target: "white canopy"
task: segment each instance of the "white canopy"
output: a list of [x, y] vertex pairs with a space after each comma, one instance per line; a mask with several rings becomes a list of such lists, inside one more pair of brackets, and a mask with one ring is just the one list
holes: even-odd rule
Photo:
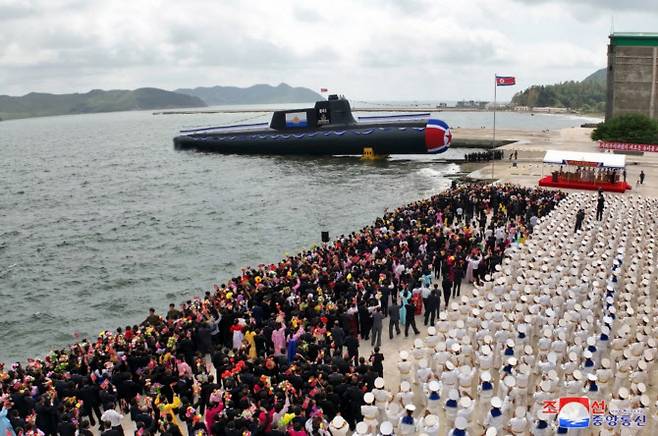
[[544, 159], [544, 164], [570, 165], [579, 166], [614, 168], [625, 168], [625, 155], [621, 154], [603, 153], [593, 153], [573, 151], [547, 150]]

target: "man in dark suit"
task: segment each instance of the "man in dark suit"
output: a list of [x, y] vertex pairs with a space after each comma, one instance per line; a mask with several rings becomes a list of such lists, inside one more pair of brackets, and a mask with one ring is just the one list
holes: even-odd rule
[[395, 327], [396, 335], [400, 335], [400, 316], [399, 307], [396, 299], [393, 299], [390, 306], [388, 307], [389, 321], [389, 338], [393, 340], [393, 330]]
[[427, 299], [424, 323], [427, 327], [429, 320], [429, 325], [433, 326], [439, 309], [440, 303], [440, 298], [438, 294], [438, 285], [435, 284], [433, 289]]

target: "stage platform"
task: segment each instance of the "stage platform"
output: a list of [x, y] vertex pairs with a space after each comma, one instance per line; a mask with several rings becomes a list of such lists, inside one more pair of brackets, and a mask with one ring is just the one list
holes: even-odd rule
[[554, 182], [552, 176], [546, 176], [539, 180], [539, 186], [546, 187], [550, 187], [566, 189], [595, 190], [602, 189], [602, 191], [623, 193], [627, 190], [632, 190], [631, 186], [626, 182], [608, 183], [584, 182], [561, 180]]

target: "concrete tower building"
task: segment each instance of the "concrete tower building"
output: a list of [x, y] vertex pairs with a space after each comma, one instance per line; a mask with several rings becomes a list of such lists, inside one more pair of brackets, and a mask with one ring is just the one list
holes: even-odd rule
[[658, 33], [614, 33], [609, 36], [610, 42], [608, 49], [607, 89], [606, 120], [616, 115], [631, 113], [642, 113], [655, 119], [658, 118], [657, 97], [658, 79], [657, 75], [658, 63]]

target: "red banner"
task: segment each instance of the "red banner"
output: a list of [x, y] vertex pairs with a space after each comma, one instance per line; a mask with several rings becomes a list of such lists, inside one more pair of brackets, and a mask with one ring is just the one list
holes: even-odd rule
[[640, 152], [658, 152], [658, 144], [637, 144], [629, 143], [615, 142], [599, 141], [599, 149], [610, 150], [631, 151]]
[[587, 161], [567, 160], [563, 160], [564, 164], [568, 165], [584, 167], [597, 167], [602, 166], [602, 164], [597, 162]]

